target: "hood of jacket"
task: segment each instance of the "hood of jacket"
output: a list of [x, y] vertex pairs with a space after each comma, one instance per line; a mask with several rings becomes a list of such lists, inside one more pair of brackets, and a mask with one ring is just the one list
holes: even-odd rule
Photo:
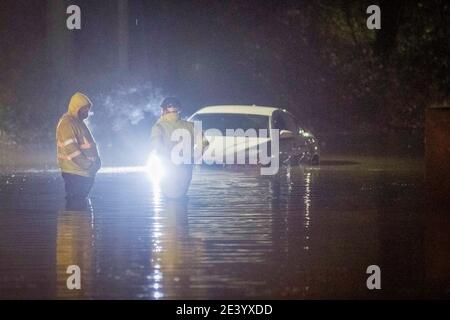
[[68, 108], [68, 112], [71, 116], [76, 117], [78, 117], [78, 113], [80, 109], [88, 105], [90, 109], [93, 105], [90, 99], [85, 95], [79, 92], [77, 92], [71, 97]]

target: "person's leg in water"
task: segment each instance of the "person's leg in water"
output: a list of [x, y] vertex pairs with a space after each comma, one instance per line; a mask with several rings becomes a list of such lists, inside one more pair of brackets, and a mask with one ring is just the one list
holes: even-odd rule
[[94, 182], [94, 178], [76, 175], [65, 173], [62, 174], [65, 183], [66, 199], [66, 210], [85, 210], [89, 205], [88, 201], [88, 197]]
[[190, 165], [177, 165], [175, 166], [171, 166], [167, 171], [164, 177], [161, 182], [161, 190], [164, 196], [169, 199], [181, 199], [185, 198], [190, 185], [192, 179], [192, 175], [193, 167]]

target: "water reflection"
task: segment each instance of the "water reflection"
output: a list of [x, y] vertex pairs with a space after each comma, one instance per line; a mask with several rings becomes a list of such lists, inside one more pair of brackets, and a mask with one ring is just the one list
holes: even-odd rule
[[[93, 295], [94, 276], [95, 272], [94, 263], [94, 250], [95, 246], [94, 227], [94, 219], [92, 207], [84, 211], [64, 211], [58, 216], [57, 227], [56, 260], [57, 292], [56, 294], [58, 298], [87, 298]], [[81, 271], [81, 290], [69, 290], [67, 287], [67, 280], [71, 274], [66, 273], [68, 266], [77, 265]]]
[[311, 221], [312, 203], [313, 173], [303, 167], [289, 167], [278, 176], [272, 177], [269, 181], [269, 193], [272, 197], [270, 204], [271, 214], [273, 218], [272, 231], [273, 247], [272, 258], [267, 261], [276, 261], [281, 262], [271, 267], [272, 277], [270, 284], [272, 288], [270, 295], [275, 292], [279, 296], [287, 298], [309, 297], [309, 292], [311, 284], [310, 276], [312, 272], [311, 264], [310, 245]]
[[309, 239], [310, 235], [309, 235], [311, 216], [310, 218], [311, 202], [311, 188], [312, 190], [311, 181], [312, 177], [310, 172], [308, 172], [303, 175], [305, 176], [304, 181], [305, 189], [303, 198], [304, 202], [304, 213], [305, 219], [304, 226], [305, 226], [304, 230], [305, 232], [304, 236], [305, 242], [304, 248], [305, 250], [309, 250]]
[[[380, 263], [384, 272], [382, 297], [415, 297], [421, 288], [416, 275], [424, 252], [417, 244], [423, 224], [420, 218], [421, 181], [420, 172], [399, 171], [401, 164], [390, 170], [370, 171], [368, 165], [310, 168], [293, 167], [275, 177], [262, 177], [256, 172], [199, 170], [195, 173], [187, 202], [169, 202], [162, 198], [159, 191], [142, 172], [126, 171], [103, 173], [98, 176], [92, 197], [95, 208], [95, 220], [92, 212], [57, 212], [64, 196], [58, 175], [36, 174], [23, 181], [16, 178], [0, 192], [0, 251], [1, 297], [125, 299], [306, 298], [369, 298], [374, 296], [365, 286], [367, 265]], [[436, 231], [448, 221], [436, 216], [426, 233], [427, 276], [443, 273], [446, 245], [446, 230]], [[67, 291], [68, 265], [80, 265], [82, 273], [82, 291]], [[442, 279], [430, 279], [433, 286]], [[14, 206], [22, 209], [8, 210]]]
[[158, 181], [152, 181], [153, 200], [154, 206], [154, 211], [150, 228], [151, 236], [150, 236], [152, 244], [151, 245], [151, 252], [150, 267], [152, 271], [152, 274], [147, 276], [147, 279], [150, 280], [149, 287], [151, 291], [151, 296], [155, 299], [159, 299], [164, 297], [161, 284], [163, 279], [163, 274], [161, 270], [161, 255], [163, 251], [161, 242], [162, 236], [165, 236], [161, 229], [162, 229], [162, 219], [161, 215], [162, 207], [162, 194], [159, 185]]
[[202, 247], [201, 242], [191, 236], [189, 231], [188, 208], [189, 198], [181, 200], [170, 200], [164, 199], [160, 210], [155, 210], [151, 229], [152, 249], [151, 254], [150, 273], [147, 277], [150, 294], [150, 298], [158, 299], [163, 298], [174, 298], [180, 295], [192, 293], [194, 288], [195, 294], [205, 294], [203, 289], [196, 287], [196, 279], [192, 273], [202, 254]]

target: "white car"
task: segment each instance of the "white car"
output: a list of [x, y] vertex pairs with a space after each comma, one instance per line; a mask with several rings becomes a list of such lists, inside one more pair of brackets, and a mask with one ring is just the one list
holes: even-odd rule
[[[314, 136], [303, 128], [292, 114], [285, 110], [280, 108], [260, 106], [236, 105], [220, 105], [216, 106], [208, 106], [201, 109], [196, 112], [187, 119], [190, 121], [201, 121], [203, 130], [207, 139], [211, 142], [210, 148], [215, 144], [227, 145], [224, 151], [224, 159], [228, 153], [257, 147], [262, 144], [267, 143], [270, 150], [270, 145], [272, 141], [271, 133], [271, 129], [279, 129], [279, 141], [280, 161], [285, 164], [297, 165], [305, 161], [314, 164], [318, 164], [320, 157], [318, 144]], [[241, 129], [246, 132], [249, 129], [255, 129], [258, 133], [260, 129], [267, 129], [270, 136], [259, 136], [255, 137], [241, 136], [226, 136], [226, 129], [236, 130]], [[215, 132], [207, 129], [216, 129]]]

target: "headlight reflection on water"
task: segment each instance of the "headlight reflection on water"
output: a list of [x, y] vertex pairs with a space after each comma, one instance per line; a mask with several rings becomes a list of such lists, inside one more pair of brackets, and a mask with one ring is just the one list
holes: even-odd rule
[[162, 164], [160, 159], [153, 153], [154, 154], [151, 154], [147, 162], [146, 170], [149, 176], [153, 183], [158, 183], [163, 177], [165, 173], [164, 167]]

